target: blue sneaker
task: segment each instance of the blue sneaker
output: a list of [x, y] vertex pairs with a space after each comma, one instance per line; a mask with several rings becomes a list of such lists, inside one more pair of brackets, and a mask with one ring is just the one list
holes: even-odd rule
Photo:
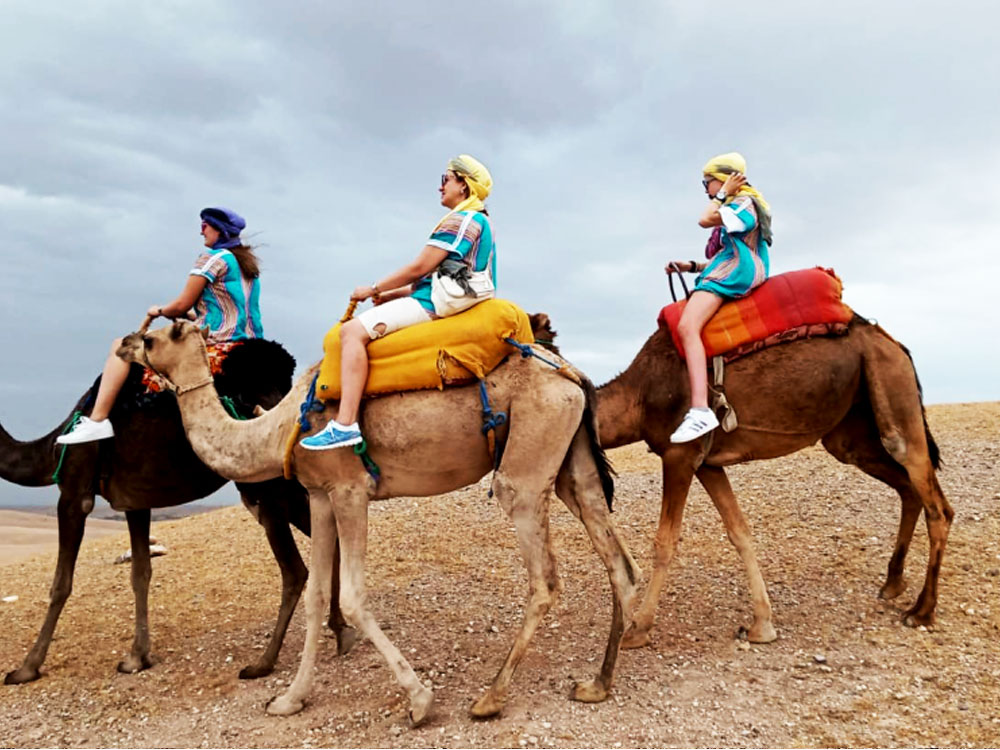
[[311, 450], [324, 450], [352, 446], [362, 442], [363, 438], [357, 423], [345, 427], [332, 419], [323, 430], [311, 436], [302, 439], [298, 442], [302, 447]]

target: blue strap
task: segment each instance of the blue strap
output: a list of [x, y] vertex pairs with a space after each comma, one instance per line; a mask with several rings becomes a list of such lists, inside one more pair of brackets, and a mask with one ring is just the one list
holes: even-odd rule
[[489, 402], [485, 380], [480, 380], [480, 394], [483, 414], [482, 415], [483, 424], [481, 431], [485, 436], [490, 430], [494, 430], [499, 426], [505, 424], [507, 420], [507, 416], [505, 412], [498, 412], [494, 413]]
[[315, 398], [315, 391], [319, 372], [313, 379], [306, 397], [300, 408], [300, 416], [299, 420], [302, 431], [308, 431], [311, 427], [308, 417], [309, 411], [322, 412], [325, 408], [322, 402]]
[[530, 345], [521, 343], [510, 337], [502, 339], [508, 344], [518, 349], [521, 353], [522, 357], [526, 358], [530, 356], [537, 358], [543, 362], [558, 370], [563, 366], [554, 362], [538, 354]]

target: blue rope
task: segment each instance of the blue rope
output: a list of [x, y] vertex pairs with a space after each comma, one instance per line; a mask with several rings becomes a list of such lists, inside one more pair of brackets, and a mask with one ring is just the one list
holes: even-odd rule
[[526, 358], [532, 355], [557, 370], [561, 369], [562, 365], [554, 362], [538, 354], [530, 345], [521, 343], [510, 337], [502, 339], [508, 344], [518, 349], [521, 353], [522, 357]]
[[322, 412], [325, 408], [322, 402], [315, 398], [316, 385], [319, 372], [313, 379], [306, 397], [300, 408], [300, 416], [299, 421], [302, 432], [307, 432], [311, 427], [308, 417], [309, 411]]
[[506, 423], [507, 417], [506, 413], [501, 411], [494, 414], [489, 401], [485, 380], [480, 380], [480, 393], [483, 415], [482, 413], [483, 424], [481, 431], [485, 435], [490, 431]]

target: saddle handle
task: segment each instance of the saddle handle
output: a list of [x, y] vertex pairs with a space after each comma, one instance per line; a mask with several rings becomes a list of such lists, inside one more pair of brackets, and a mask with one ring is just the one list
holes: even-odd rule
[[360, 301], [351, 299], [344, 314], [340, 320], [341, 323], [345, 323], [352, 319], [354, 315], [356, 309]]
[[[690, 299], [690, 292], [683, 275], [684, 271], [682, 271], [678, 264], [674, 263], [669, 264], [676, 272], [686, 299]], [[675, 274], [673, 273], [668, 273], [668, 282], [671, 295], [673, 302], [677, 302], [678, 300], [674, 287], [673, 281]]]

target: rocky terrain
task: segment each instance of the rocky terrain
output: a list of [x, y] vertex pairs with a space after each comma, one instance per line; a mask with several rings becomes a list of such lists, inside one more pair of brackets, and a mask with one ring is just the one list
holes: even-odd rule
[[[370, 601], [382, 625], [437, 695], [430, 720], [417, 730], [407, 727], [405, 697], [372, 645], [361, 641], [347, 657], [338, 657], [332, 638], [323, 645], [313, 697], [303, 712], [289, 719], [266, 716], [263, 705], [293, 677], [304, 635], [302, 612], [296, 613], [275, 674], [255, 682], [239, 681], [236, 673], [263, 648], [277, 608], [280, 582], [262, 532], [245, 509], [231, 508], [153, 525], [153, 533], [170, 552], [154, 559], [151, 620], [155, 666], [137, 675], [117, 674], [114, 666], [130, 646], [133, 611], [128, 566], [112, 562], [128, 546], [125, 534], [85, 542], [73, 589], [40, 681], [0, 688], [0, 746], [270, 747], [275, 746], [555, 747], [572, 746], [997, 746], [1000, 734], [1000, 403], [930, 407], [929, 420], [946, 462], [939, 479], [956, 512], [942, 573], [937, 625], [928, 629], [908, 629], [899, 620], [921, 587], [927, 556], [926, 530], [919, 524], [907, 564], [909, 587], [896, 602], [877, 599], [896, 532], [900, 505], [894, 492], [815, 447], [786, 458], [732, 468], [730, 477], [753, 528], [762, 569], [772, 600], [780, 639], [768, 645], [747, 644], [736, 635], [750, 619], [745, 574], [710, 501], [699, 487], [691, 492], [681, 546], [660, 605], [652, 646], [622, 653], [613, 698], [600, 705], [577, 704], [566, 698], [574, 680], [591, 676], [600, 664], [610, 615], [610, 588], [582, 527], [559, 503], [552, 506], [553, 527], [564, 590], [515, 677], [509, 704], [499, 719], [472, 721], [466, 711], [496, 671], [519, 625], [527, 585], [513, 535], [498, 505], [486, 497], [485, 484], [434, 498], [402, 498], [372, 506], [368, 570]], [[47, 553], [0, 567], [0, 600], [0, 668], [18, 667], [43, 618], [56, 555]], [[615, 519], [647, 576], [662, 486], [658, 461], [638, 445], [612, 453], [619, 473]]]

